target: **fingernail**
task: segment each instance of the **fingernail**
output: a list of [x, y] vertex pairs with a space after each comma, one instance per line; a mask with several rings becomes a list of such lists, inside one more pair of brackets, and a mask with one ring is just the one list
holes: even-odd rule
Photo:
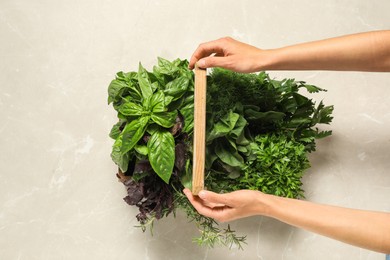
[[197, 64], [199, 67], [204, 68], [206, 64], [205, 62], [206, 61], [202, 59], [198, 61]]
[[206, 192], [202, 190], [202, 191], [199, 192], [198, 195], [201, 199], [205, 199], [206, 197]]

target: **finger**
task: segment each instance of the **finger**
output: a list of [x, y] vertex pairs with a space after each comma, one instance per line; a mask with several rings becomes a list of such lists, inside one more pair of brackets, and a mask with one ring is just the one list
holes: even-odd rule
[[217, 208], [224, 207], [227, 205], [220, 203], [215, 203], [203, 200], [202, 203], [206, 206], [212, 208]]
[[192, 192], [187, 188], [186, 187], [183, 191], [183, 192], [189, 200], [191, 203], [192, 204], [195, 206], [195, 204], [202, 204], [202, 200], [197, 196], [194, 196]]
[[200, 199], [202, 204], [210, 208], [223, 207], [227, 205], [220, 203], [216, 203], [208, 201], [202, 200], [203, 199], [197, 196], [194, 196], [190, 190], [186, 188], [186, 189], [183, 190], [184, 194], [188, 197], [190, 201], [195, 201], [195, 203], [197, 199]]
[[231, 62], [231, 58], [229, 57], [214, 56], [210, 56], [210, 57], [203, 58], [198, 61], [197, 64], [200, 68], [204, 68], [219, 67], [227, 69], [232, 69]]
[[197, 211], [201, 214], [208, 217], [215, 217], [215, 210], [209, 207], [208, 207], [203, 203], [204, 201], [200, 198], [198, 196], [194, 196], [190, 190], [188, 189], [184, 189], [183, 192], [186, 195], [190, 202]]
[[215, 205], [224, 206], [230, 207], [229, 196], [228, 194], [218, 194], [210, 191], [204, 190], [203, 190], [199, 192], [199, 196], [202, 200], [206, 201]]
[[224, 51], [220, 42], [220, 40], [217, 40], [209, 42], [200, 44], [191, 57], [189, 64], [189, 68], [192, 69], [194, 68], [196, 62], [200, 60], [200, 59], [211, 55], [212, 54], [216, 54], [222, 56], [223, 56]]

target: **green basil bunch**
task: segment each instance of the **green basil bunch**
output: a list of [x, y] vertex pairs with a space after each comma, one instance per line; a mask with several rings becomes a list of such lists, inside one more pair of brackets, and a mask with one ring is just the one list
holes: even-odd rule
[[[185, 127], [182, 132], [191, 132], [193, 128], [193, 86], [193, 73], [187, 69], [188, 63], [179, 59], [172, 62], [159, 58], [158, 65], [154, 67], [153, 73], [148, 72], [140, 63], [138, 73], [134, 72], [127, 73], [119, 72], [108, 88], [108, 104], [112, 103], [118, 114], [119, 121], [112, 129], [110, 135], [115, 140], [111, 156], [122, 172], [127, 172], [129, 163], [134, 156], [147, 157], [155, 173], [168, 184], [172, 173], [175, 160], [175, 141], [170, 129], [175, 125], [179, 112], [185, 116]], [[145, 144], [138, 142], [145, 136], [147, 132], [149, 141]]]

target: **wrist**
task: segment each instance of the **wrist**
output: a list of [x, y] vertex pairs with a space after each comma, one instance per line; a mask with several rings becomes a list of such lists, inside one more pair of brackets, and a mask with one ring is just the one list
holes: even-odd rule
[[278, 70], [282, 59], [281, 58], [281, 53], [279, 49], [267, 49], [265, 50], [261, 50], [261, 51], [256, 58], [257, 62], [257, 71]]
[[256, 198], [256, 204], [255, 202], [256, 207], [255, 212], [256, 210], [256, 215], [260, 215], [270, 217], [274, 217], [274, 213], [276, 212], [277, 204], [276, 196], [259, 192], [259, 194]]

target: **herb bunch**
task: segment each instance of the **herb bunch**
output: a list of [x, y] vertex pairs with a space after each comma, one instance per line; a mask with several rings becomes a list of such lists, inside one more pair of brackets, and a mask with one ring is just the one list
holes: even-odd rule
[[[213, 69], [207, 79], [206, 168], [205, 184], [208, 189], [217, 192], [228, 192], [240, 189], [252, 189], [275, 195], [301, 199], [303, 195], [301, 178], [305, 170], [310, 167], [307, 154], [315, 150], [315, 139], [330, 136], [331, 131], [319, 131], [316, 124], [329, 124], [332, 119], [333, 106], [325, 106], [322, 101], [318, 105], [298, 91], [305, 88], [310, 94], [326, 90], [292, 79], [277, 80], [271, 79], [265, 71], [257, 74], [241, 74], [222, 69]], [[190, 221], [195, 222], [201, 234], [195, 241], [200, 244], [211, 246], [221, 244], [230, 247], [237, 245], [240, 249], [245, 241], [245, 236], [237, 236], [230, 226], [224, 229], [219, 228], [218, 223], [197, 213], [182, 192], [183, 187], [190, 188], [192, 175], [192, 152], [194, 93], [194, 76], [192, 71], [188, 70], [188, 61], [178, 59], [170, 61], [158, 57], [158, 63], [150, 73], [140, 64], [137, 72], [118, 72], [115, 79], [108, 86], [108, 104], [112, 104], [118, 115], [118, 121], [112, 128], [110, 135], [114, 140], [111, 157], [118, 166], [118, 178], [124, 183], [128, 194], [124, 199], [129, 205], [137, 206], [139, 210], [137, 217], [143, 230], [148, 226], [152, 227], [154, 221], [166, 216], [177, 209], [183, 209]]]

